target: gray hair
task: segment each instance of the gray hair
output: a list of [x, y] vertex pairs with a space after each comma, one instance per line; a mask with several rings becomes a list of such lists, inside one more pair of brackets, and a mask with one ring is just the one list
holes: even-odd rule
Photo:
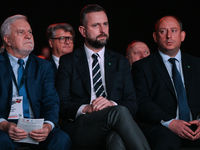
[[54, 23], [56, 24], [52, 24], [48, 27], [46, 37], [47, 35], [47, 39], [53, 39], [56, 35], [56, 31], [57, 29], [61, 29], [65, 31], [66, 32], [70, 32], [74, 39], [75, 37], [75, 32], [73, 28], [70, 24], [66, 23]]
[[1, 26], [1, 37], [3, 41], [5, 35], [6, 35], [10, 36], [11, 32], [10, 26], [18, 19], [22, 19], [27, 21], [27, 17], [23, 15], [18, 14], [18, 15], [11, 16], [6, 19]]

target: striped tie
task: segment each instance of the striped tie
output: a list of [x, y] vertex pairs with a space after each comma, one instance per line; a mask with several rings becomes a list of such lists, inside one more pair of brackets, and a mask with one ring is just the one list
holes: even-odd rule
[[96, 95], [97, 98], [101, 96], [106, 97], [106, 96], [102, 82], [101, 72], [100, 71], [100, 67], [98, 61], [98, 59], [96, 59], [100, 56], [96, 53], [95, 52], [92, 56], [94, 59], [92, 65], [92, 70], [93, 80], [93, 84]]

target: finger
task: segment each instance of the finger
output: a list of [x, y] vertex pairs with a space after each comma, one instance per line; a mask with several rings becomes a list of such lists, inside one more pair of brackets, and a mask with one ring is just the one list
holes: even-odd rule
[[104, 98], [105, 100], [105, 98], [101, 96], [102, 97], [99, 97], [92, 101], [93, 106], [94, 105], [98, 105], [98, 103], [100, 103]]

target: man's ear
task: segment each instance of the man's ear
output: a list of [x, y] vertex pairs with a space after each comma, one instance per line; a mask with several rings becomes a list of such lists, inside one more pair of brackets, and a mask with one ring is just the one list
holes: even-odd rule
[[183, 30], [181, 33], [181, 41], [184, 41], [186, 34], [185, 30], [184, 32]]
[[4, 42], [7, 44], [5, 45], [11, 46], [11, 44], [9, 36], [5, 35], [4, 38]]
[[53, 47], [53, 40], [51, 39], [49, 39], [49, 45], [52, 49]]
[[153, 32], [153, 37], [155, 42], [157, 42], [156, 36], [157, 38], [156, 32]]
[[83, 37], [86, 37], [85, 28], [84, 26], [79, 26], [79, 31]]

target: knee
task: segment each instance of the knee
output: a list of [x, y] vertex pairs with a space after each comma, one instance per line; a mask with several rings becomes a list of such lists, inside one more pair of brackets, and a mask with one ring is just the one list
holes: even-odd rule
[[113, 112], [123, 117], [123, 116], [127, 116], [127, 114], [130, 114], [128, 110], [125, 106], [117, 106], [113, 107]]
[[0, 130], [0, 144], [1, 148], [0, 149], [2, 148], [3, 149], [10, 149], [8, 148], [12, 149], [13, 145], [13, 143], [9, 136], [8, 135], [8, 134], [3, 131]]
[[[56, 130], [58, 131], [53, 131], [55, 132], [51, 135], [50, 144], [51, 142], [50, 146], [51, 145], [51, 147], [56, 147], [62, 149], [63, 149], [63, 148], [67, 150], [70, 149], [70, 148], [72, 144], [71, 145], [71, 140], [68, 134], [61, 130]], [[52, 146], [51, 144], [53, 143], [53, 144]], [[60, 144], [61, 143], [63, 144]]]

